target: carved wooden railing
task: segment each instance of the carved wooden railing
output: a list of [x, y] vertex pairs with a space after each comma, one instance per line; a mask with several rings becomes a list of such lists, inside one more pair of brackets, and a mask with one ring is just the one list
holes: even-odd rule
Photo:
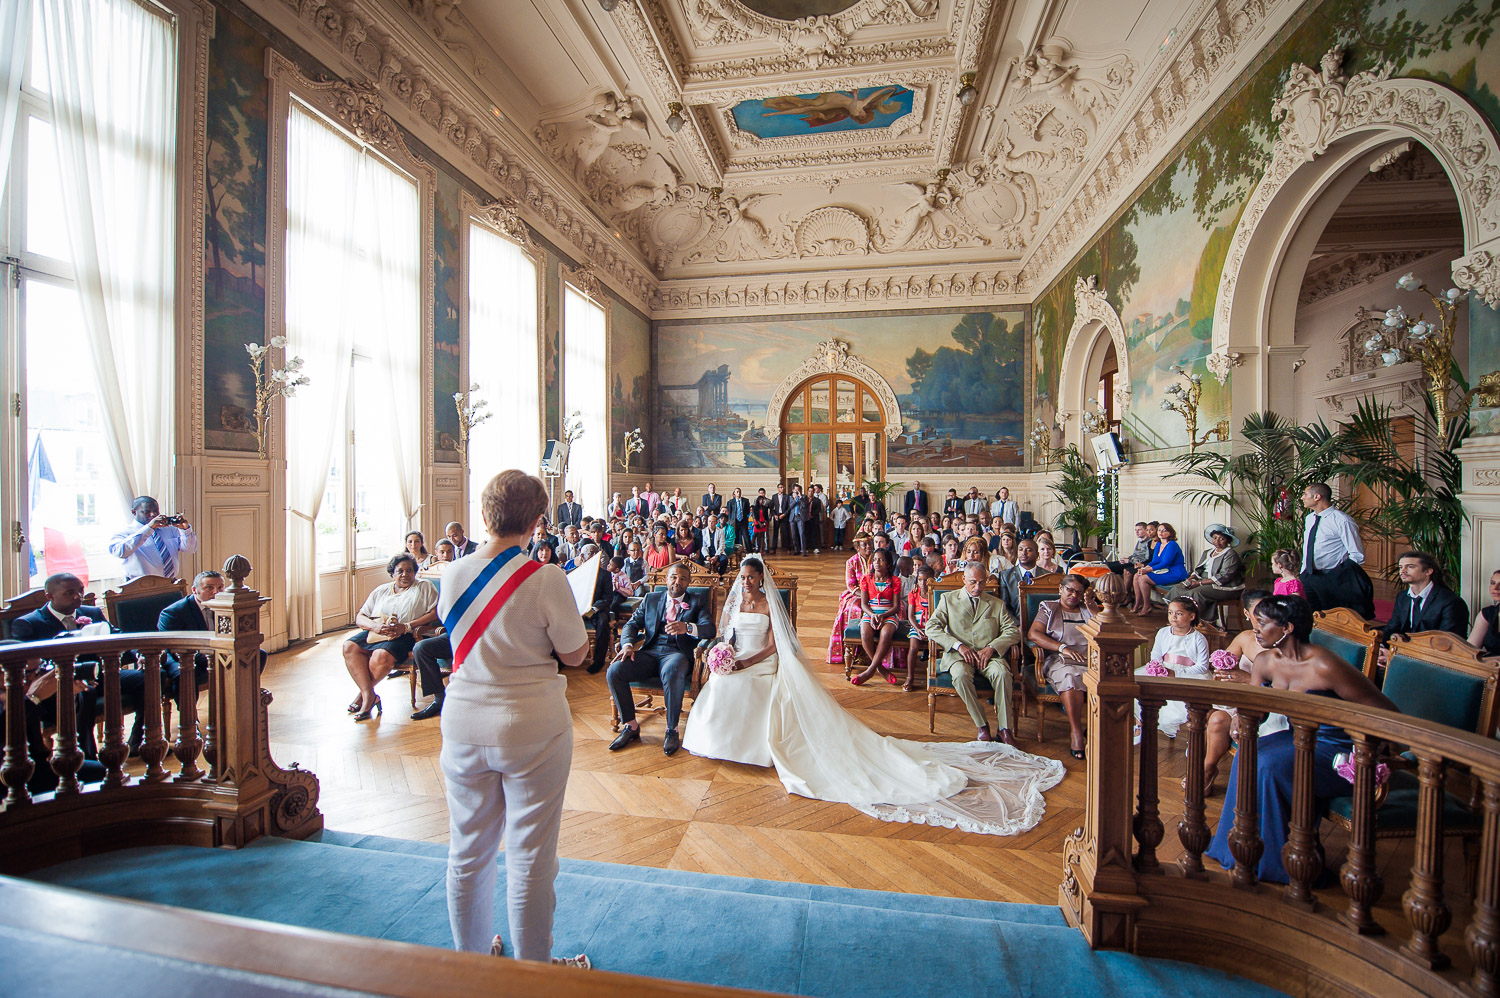
[[[251, 565], [237, 555], [224, 563], [231, 585], [207, 605], [214, 618], [214, 631], [132, 633], [0, 646], [6, 693], [5, 754], [0, 774], [7, 792], [0, 810], [0, 871], [15, 873], [85, 854], [136, 845], [168, 843], [239, 847], [267, 833], [302, 838], [322, 828], [317, 777], [296, 767], [284, 770], [270, 757], [267, 712], [271, 696], [260, 686], [260, 596], [243, 584]], [[28, 751], [24, 705], [27, 665], [40, 660], [54, 662], [58, 674], [57, 719], [49, 765], [58, 778], [57, 790], [34, 797], [26, 788], [36, 767]], [[69, 695], [79, 660], [98, 660], [97, 678], [103, 693], [103, 736], [97, 755], [106, 772], [101, 784], [81, 784], [78, 777], [83, 762], [75, 699]], [[119, 685], [123, 655], [133, 650], [144, 676], [142, 761], [146, 772], [133, 776], [126, 771], [127, 749]], [[170, 651], [180, 661], [179, 700], [183, 706], [169, 768], [162, 720], [163, 658]], [[208, 657], [207, 708], [200, 719], [193, 661], [199, 651]]]
[[[1136, 676], [1134, 652], [1142, 639], [1102, 593], [1108, 608], [1085, 627], [1090, 643], [1086, 823], [1065, 840], [1061, 908], [1095, 948], [1115, 948], [1213, 966], [1297, 995], [1495, 995], [1500, 992], [1500, 746], [1493, 740], [1401, 714], [1323, 698], [1238, 684]], [[1409, 876], [1400, 910], [1377, 908], [1386, 890], [1375, 849], [1377, 756], [1383, 744], [1403, 747], [1415, 761], [1420, 799]], [[1256, 778], [1258, 724], [1268, 713], [1283, 713], [1290, 722], [1295, 753], [1293, 806], [1282, 860], [1291, 882], [1285, 886], [1261, 883], [1256, 874], [1263, 849]], [[1343, 893], [1313, 890], [1324, 869], [1313, 783], [1316, 733], [1321, 723], [1343, 728], [1353, 743], [1352, 830], [1338, 879]], [[1206, 718], [1216, 706], [1236, 707], [1238, 787], [1228, 845], [1236, 861], [1232, 872], [1206, 869], [1202, 857], [1212, 837], [1203, 789]], [[1457, 919], [1442, 877], [1444, 792], [1470, 781], [1470, 795], [1483, 818], [1473, 905], [1459, 904]], [[1183, 853], [1173, 861], [1157, 857], [1165, 838], [1160, 787], [1179, 785], [1160, 781], [1157, 716], [1166, 701], [1185, 701], [1189, 719], [1175, 745], [1186, 749], [1187, 771], [1177, 835]], [[1141, 702], [1141, 742], [1132, 745], [1135, 701]]]

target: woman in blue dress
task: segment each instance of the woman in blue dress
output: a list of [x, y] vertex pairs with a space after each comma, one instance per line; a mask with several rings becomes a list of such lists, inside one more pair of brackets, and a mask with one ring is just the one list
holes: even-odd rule
[[[1251, 622], [1260, 651], [1254, 658], [1250, 671], [1235, 669], [1218, 673], [1217, 679], [1331, 698], [1395, 711], [1399, 709], [1358, 670], [1332, 652], [1309, 642], [1313, 621], [1309, 603], [1297, 596], [1269, 596], [1256, 605]], [[1260, 834], [1264, 847], [1258, 870], [1259, 880], [1284, 884], [1289, 881], [1282, 855], [1288, 836], [1294, 789], [1295, 750], [1292, 730], [1282, 730], [1258, 739], [1257, 787], [1260, 806]], [[1320, 815], [1331, 798], [1351, 793], [1351, 785], [1332, 768], [1335, 755], [1352, 750], [1352, 741], [1342, 728], [1320, 724], [1316, 736], [1313, 771], [1315, 796]], [[1217, 831], [1206, 854], [1228, 871], [1236, 863], [1227, 843], [1233, 826], [1240, 767], [1237, 762], [1232, 770]]]
[[1138, 615], [1146, 615], [1151, 611], [1150, 595], [1153, 588], [1168, 588], [1186, 579], [1189, 574], [1174, 526], [1162, 521], [1158, 526], [1158, 544], [1153, 553], [1152, 560], [1140, 570], [1134, 573], [1132, 584], [1135, 595], [1134, 612]]

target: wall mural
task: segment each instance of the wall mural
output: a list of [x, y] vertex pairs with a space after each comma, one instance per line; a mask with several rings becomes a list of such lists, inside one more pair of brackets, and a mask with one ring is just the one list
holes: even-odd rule
[[690, 321], [657, 324], [655, 338], [657, 385], [653, 469], [659, 472], [716, 467], [774, 469], [778, 461], [778, 443], [765, 435], [768, 402], [780, 383], [827, 339], [841, 339], [868, 365], [886, 377], [898, 397], [904, 422], [901, 434], [887, 446], [891, 475], [899, 477], [898, 469], [1019, 467], [1024, 461], [1024, 367], [1026, 348], [1026, 313], [1020, 309], [990, 312], [937, 312], [791, 317], [738, 321]]
[[[626, 432], [640, 427], [643, 436], [650, 437], [648, 396], [650, 383], [650, 323], [630, 308], [611, 299], [611, 337], [609, 362], [610, 422], [609, 467], [612, 474], [623, 474], [624, 470], [620, 462], [624, 459], [623, 437]], [[632, 455], [631, 470], [637, 470], [645, 465], [648, 452]]]
[[899, 84], [842, 91], [773, 97], [765, 99], [741, 101], [733, 107], [734, 122], [741, 130], [762, 138], [769, 138], [887, 127], [913, 109], [913, 92]]
[[209, 55], [205, 225], [204, 446], [211, 449], [255, 452], [253, 429], [254, 383], [243, 344], [263, 342], [265, 334], [265, 301], [264, 280], [267, 189], [267, 126], [270, 87], [265, 75], [265, 40], [243, 21], [220, 8]]
[[545, 439], [556, 439], [561, 436], [560, 333], [561, 309], [561, 291], [560, 261], [557, 255], [549, 249], [545, 258], [545, 288], [542, 321], [543, 334], [542, 357], [544, 366], [543, 389], [543, 433]]
[[461, 374], [459, 306], [466, 296], [461, 265], [461, 245], [463, 218], [459, 184], [440, 169], [437, 174], [434, 235], [435, 263], [434, 380], [434, 424], [436, 461], [444, 463], [459, 463], [458, 445], [459, 427], [453, 394], [462, 390]]
[[[1205, 374], [1213, 327], [1212, 313], [1228, 245], [1244, 205], [1269, 162], [1277, 126], [1269, 114], [1293, 61], [1316, 66], [1333, 39], [1348, 46], [1344, 69], [1351, 75], [1389, 59], [1397, 74], [1431, 79], [1460, 91], [1493, 122], [1500, 124], [1500, 102], [1491, 86], [1500, 86], [1500, 47], [1490, 43], [1495, 24], [1500, 23], [1500, 0], [1454, 3], [1443, 0], [1329, 0], [1284, 28], [1256, 69], [1246, 75], [1115, 218], [1041, 296], [1036, 306], [1033, 381], [1039, 416], [1050, 421], [1058, 394], [1061, 361], [1073, 316], [1072, 289], [1077, 277], [1096, 275], [1123, 321], [1131, 354], [1132, 404], [1124, 422], [1138, 461], [1156, 459], [1188, 442], [1182, 418], [1159, 408], [1171, 364], [1180, 363]], [[1205, 376], [1200, 424], [1228, 416], [1229, 392]]]

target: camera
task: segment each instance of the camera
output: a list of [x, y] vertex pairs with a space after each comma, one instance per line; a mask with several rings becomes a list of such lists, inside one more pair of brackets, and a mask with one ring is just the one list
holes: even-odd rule
[[179, 514], [174, 514], [166, 518], [167, 525], [180, 526], [186, 523], [187, 521], [185, 517]]

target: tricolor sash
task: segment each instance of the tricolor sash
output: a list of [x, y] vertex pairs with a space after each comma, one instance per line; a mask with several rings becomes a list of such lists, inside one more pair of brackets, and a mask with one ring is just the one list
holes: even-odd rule
[[443, 620], [453, 648], [453, 670], [457, 671], [474, 645], [497, 613], [519, 586], [543, 566], [538, 562], [521, 556], [520, 546], [513, 546], [500, 554], [481, 570], [455, 602]]

